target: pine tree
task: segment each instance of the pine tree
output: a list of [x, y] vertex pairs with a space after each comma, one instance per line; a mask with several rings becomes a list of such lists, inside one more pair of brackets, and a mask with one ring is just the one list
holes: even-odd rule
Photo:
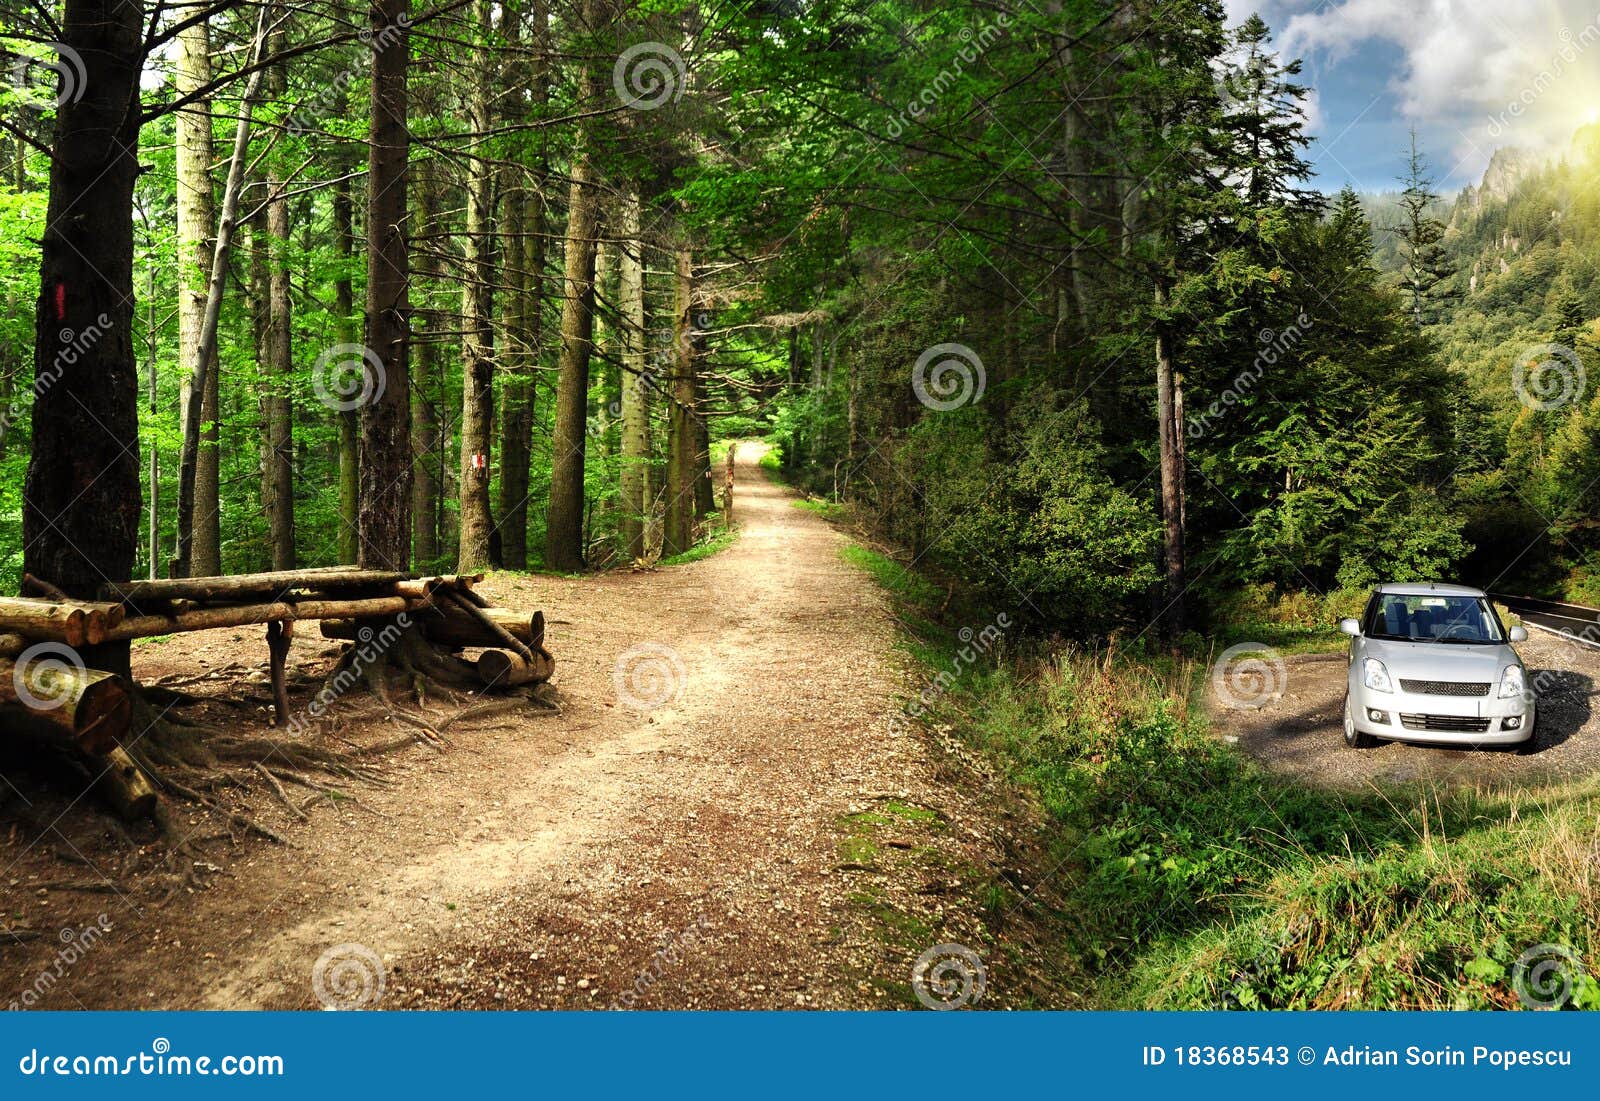
[[1406, 174], [1400, 181], [1405, 185], [1400, 200], [1402, 220], [1396, 231], [1400, 236], [1403, 264], [1401, 284], [1408, 300], [1413, 324], [1418, 331], [1440, 319], [1442, 306], [1460, 294], [1448, 284], [1455, 269], [1443, 245], [1445, 224], [1431, 212], [1439, 198], [1424, 157], [1417, 145], [1416, 134], [1412, 131]]

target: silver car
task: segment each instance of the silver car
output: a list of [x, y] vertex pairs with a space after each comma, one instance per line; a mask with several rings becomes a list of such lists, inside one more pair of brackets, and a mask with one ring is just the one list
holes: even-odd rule
[[1340, 629], [1352, 636], [1343, 722], [1345, 742], [1353, 748], [1370, 748], [1382, 740], [1475, 746], [1532, 745], [1537, 705], [1525, 667], [1511, 643], [1526, 640], [1528, 632], [1520, 626], [1505, 630], [1485, 592], [1455, 584], [1381, 584], [1372, 593], [1362, 618], [1341, 620]]

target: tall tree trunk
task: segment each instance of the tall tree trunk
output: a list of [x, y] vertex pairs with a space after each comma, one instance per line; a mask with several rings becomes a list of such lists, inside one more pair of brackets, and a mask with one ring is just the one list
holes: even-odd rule
[[[205, 395], [207, 367], [216, 357], [223, 291], [228, 275], [227, 259], [236, 227], [239, 199], [243, 184], [254, 105], [265, 70], [257, 68], [246, 81], [235, 129], [234, 144], [222, 201], [198, 346], [193, 356], [190, 387]], [[177, 531], [170, 573], [179, 577], [193, 574], [193, 545], [202, 415], [205, 402], [203, 397], [198, 409], [191, 400], [182, 411], [177, 510]], [[265, 54], [271, 7], [261, 6], [251, 58], [258, 63]]]
[[[444, 455], [439, 424], [438, 392], [440, 346], [431, 333], [426, 333], [416, 347], [416, 363], [411, 398], [411, 436], [413, 449], [413, 560], [420, 567], [441, 558], [439, 538], [440, 497], [443, 480]], [[431, 238], [436, 234], [441, 205], [437, 172], [424, 170], [419, 186], [419, 234]], [[422, 261], [423, 275], [430, 290], [438, 286], [445, 276], [436, 249], [428, 249]], [[429, 328], [435, 327], [431, 312], [424, 323]]]
[[287, 256], [290, 240], [288, 204], [284, 194], [287, 186], [274, 175], [267, 183], [271, 196], [266, 211], [267, 235], [271, 245], [267, 329], [267, 371], [264, 402], [266, 479], [272, 570], [295, 569], [293, 417], [291, 391], [293, 368], [291, 287]]
[[[590, 360], [593, 340], [595, 259], [599, 196], [596, 186], [589, 139], [585, 133], [572, 166], [565, 250], [564, 292], [549, 504], [546, 535], [546, 566], [558, 570], [578, 570], [584, 565], [584, 482]], [[582, 74], [583, 103], [593, 100], [597, 90], [592, 65], [586, 65]], [[592, 0], [584, 5], [591, 28], [595, 23]]]
[[[289, 257], [291, 239], [287, 187], [275, 163], [269, 163], [265, 188], [267, 197], [265, 216], [269, 271], [266, 304], [266, 368], [263, 378], [263, 469], [264, 505], [267, 513], [272, 570], [287, 570], [295, 568], [293, 480], [294, 469], [291, 384], [293, 372], [292, 317]], [[269, 101], [280, 101], [287, 92], [287, 73], [282, 65], [275, 65], [266, 74], [266, 94]], [[274, 54], [283, 48], [285, 40], [281, 24], [271, 38], [269, 48]], [[282, 7], [274, 3], [272, 10], [274, 21], [281, 19]]]
[[[512, 339], [503, 386], [499, 447], [500, 461], [499, 532], [504, 567], [524, 570], [528, 563], [527, 526], [536, 379], [542, 355], [542, 308], [545, 223], [541, 193], [549, 173], [542, 131], [534, 186], [529, 186], [528, 173], [519, 167], [505, 171], [503, 192], [506, 264], [514, 296], [510, 312]], [[549, 53], [548, 4], [540, 0], [532, 5], [534, 59], [529, 67], [518, 71], [526, 75], [534, 104], [534, 117], [542, 119], [547, 114]], [[516, 35], [519, 22], [515, 18], [507, 19], [512, 37]]]
[[404, 223], [407, 216], [409, 0], [373, 0], [370, 7], [373, 55], [368, 175], [366, 345], [374, 361], [365, 365], [368, 399], [362, 406], [360, 459], [359, 564], [375, 568], [404, 569], [409, 564], [412, 479], [409, 359], [408, 355], [409, 267]]
[[[358, 554], [359, 448], [359, 417], [356, 408], [336, 410], [338, 437], [339, 560], [341, 564], [355, 564]], [[332, 202], [335, 231], [335, 242], [340, 271], [334, 282], [335, 304], [339, 342], [345, 345], [357, 343], [351, 270], [354, 254], [354, 207], [349, 180], [342, 177], [335, 185]]]
[[619, 228], [619, 305], [622, 340], [621, 414], [622, 424], [620, 490], [621, 534], [626, 554], [635, 559], [646, 556], [645, 520], [650, 504], [647, 490], [650, 455], [650, 413], [649, 388], [645, 380], [647, 343], [644, 285], [643, 243], [640, 237], [640, 202], [636, 189], [623, 197]]
[[[153, 580], [157, 579], [160, 566], [160, 507], [161, 485], [159, 447], [156, 441], [151, 440], [148, 471], [149, 479], [149, 501], [147, 513], [148, 533], [148, 578]], [[147, 352], [149, 363], [148, 373], [147, 408], [153, 421], [158, 412], [158, 351], [155, 284], [156, 274], [154, 267], [150, 266], [147, 273]]]
[[510, 285], [509, 333], [503, 349], [505, 365], [499, 430], [500, 483], [497, 526], [502, 565], [513, 570], [527, 568], [527, 501], [531, 453], [534, 335], [538, 306], [530, 291], [529, 258], [532, 252], [527, 234], [528, 193], [518, 169], [503, 173], [504, 278]]
[[[181, 377], [180, 418], [187, 420], [194, 379], [204, 377], [200, 414], [201, 432], [196, 460], [190, 573], [202, 576], [220, 574], [220, 501], [218, 411], [220, 389], [218, 359], [215, 350], [204, 365], [196, 364], [202, 339], [214, 249], [215, 207], [210, 171], [214, 157], [210, 97], [197, 100], [178, 113], [176, 120], [176, 153], [179, 290], [178, 310], [180, 361], [186, 369]], [[212, 81], [208, 24], [198, 23], [180, 32], [175, 86], [179, 95], [188, 94]]]
[[1167, 640], [1174, 645], [1184, 629], [1185, 547], [1185, 479], [1181, 416], [1181, 384], [1173, 357], [1173, 340], [1165, 314], [1170, 291], [1163, 275], [1157, 279], [1155, 297], [1157, 313], [1155, 351], [1159, 430], [1159, 451], [1166, 585], [1166, 605], [1163, 618]]
[[676, 250], [674, 293], [674, 363], [668, 415], [668, 456], [662, 553], [669, 556], [687, 551], [694, 543], [695, 465], [697, 448], [694, 430], [695, 405], [696, 347], [693, 310], [693, 259], [690, 249], [681, 247]]
[[694, 457], [694, 505], [696, 518], [704, 518], [715, 510], [715, 498], [711, 475], [709, 425], [706, 413], [707, 406], [704, 381], [697, 368], [692, 378], [693, 408], [690, 424], [693, 437]]
[[[463, 382], [460, 472], [460, 539], [458, 571], [472, 573], [492, 564], [491, 536], [494, 526], [490, 505], [493, 423], [494, 350], [491, 324], [493, 264], [492, 218], [494, 169], [486, 157], [474, 157], [468, 161], [467, 200], [461, 319]], [[477, 0], [473, 8], [480, 38], [473, 57], [474, 83], [467, 110], [468, 127], [475, 132], [486, 132], [492, 124], [490, 113], [494, 65], [488, 40], [494, 8], [490, 0]]]
[[[132, 334], [133, 286], [133, 188], [138, 171], [139, 83], [143, 59], [142, 5], [130, 0], [66, 0], [62, 42], [82, 60], [85, 78], [76, 98], [59, 107], [50, 170], [50, 196], [41, 241], [41, 289], [37, 305], [34, 359], [36, 396], [32, 411], [32, 449], [22, 501], [23, 569], [75, 596], [92, 597], [105, 580], [130, 580], [138, 541], [141, 506], [138, 436], [138, 369]], [[126, 643], [85, 648], [81, 656], [92, 667], [127, 675], [129, 650]]]

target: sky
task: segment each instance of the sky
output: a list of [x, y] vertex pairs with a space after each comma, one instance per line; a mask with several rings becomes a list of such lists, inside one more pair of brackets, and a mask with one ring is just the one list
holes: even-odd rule
[[1302, 82], [1314, 88], [1307, 112], [1314, 140], [1306, 154], [1314, 164], [1316, 186], [1333, 191], [1350, 182], [1363, 191], [1392, 190], [1403, 170], [1412, 127], [1441, 190], [1449, 191], [1479, 180], [1495, 148], [1514, 145], [1542, 153], [1560, 152], [1580, 126], [1600, 119], [1600, 0], [1223, 0], [1232, 26], [1256, 12], [1270, 25], [1280, 55], [1303, 59]]

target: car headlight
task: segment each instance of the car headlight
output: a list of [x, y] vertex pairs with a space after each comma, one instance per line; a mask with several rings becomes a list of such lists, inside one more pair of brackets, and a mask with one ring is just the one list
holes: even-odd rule
[[1500, 699], [1523, 696], [1526, 691], [1523, 667], [1519, 665], [1512, 665], [1506, 667], [1503, 671], [1498, 693]]
[[1386, 668], [1380, 660], [1370, 657], [1365, 659], [1363, 670], [1363, 683], [1369, 689], [1382, 692], [1393, 692], [1393, 686]]

